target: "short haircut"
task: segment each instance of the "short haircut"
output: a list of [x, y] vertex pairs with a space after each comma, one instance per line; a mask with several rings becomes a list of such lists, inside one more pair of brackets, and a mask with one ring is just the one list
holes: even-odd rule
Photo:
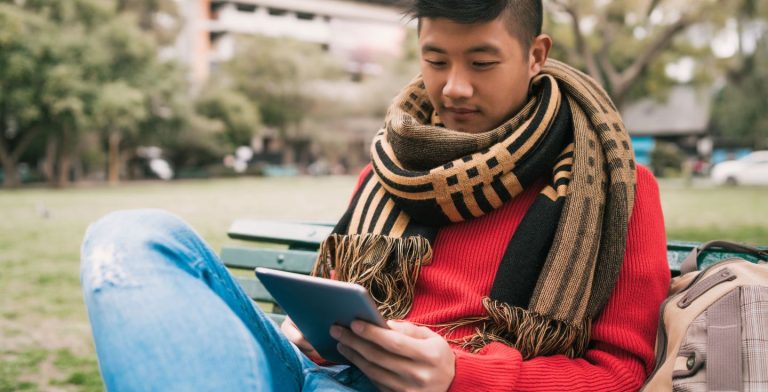
[[406, 13], [414, 18], [445, 18], [458, 23], [469, 24], [491, 22], [500, 16], [504, 17], [508, 30], [512, 36], [518, 38], [524, 50], [528, 49], [536, 37], [541, 34], [543, 21], [543, 9], [542, 0], [410, 0], [407, 6]]

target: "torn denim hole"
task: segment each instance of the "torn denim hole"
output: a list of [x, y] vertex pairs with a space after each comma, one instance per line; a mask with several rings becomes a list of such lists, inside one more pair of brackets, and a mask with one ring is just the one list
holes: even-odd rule
[[130, 279], [124, 269], [123, 255], [117, 251], [114, 244], [96, 245], [87, 257], [88, 262], [85, 267], [88, 269], [86, 276], [88, 277], [90, 286], [93, 291], [98, 291], [105, 286], [111, 286], [115, 287], [119, 286], [124, 287], [136, 286], [138, 285], [134, 280]]

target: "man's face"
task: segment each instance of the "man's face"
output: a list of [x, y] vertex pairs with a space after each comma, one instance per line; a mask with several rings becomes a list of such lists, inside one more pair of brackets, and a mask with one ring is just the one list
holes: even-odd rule
[[529, 53], [524, 52], [519, 39], [511, 35], [505, 26], [502, 17], [489, 22], [472, 24], [460, 24], [444, 18], [421, 18], [420, 25], [419, 43], [421, 51], [421, 70], [429, 98], [447, 128], [468, 133], [479, 133], [493, 129], [503, 123], [520, 110], [526, 101], [530, 79], [539, 71], [530, 66]]

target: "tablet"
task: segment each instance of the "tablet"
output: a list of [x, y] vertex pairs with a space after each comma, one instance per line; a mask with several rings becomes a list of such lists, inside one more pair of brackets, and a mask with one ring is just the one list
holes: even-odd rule
[[326, 279], [265, 268], [257, 267], [255, 271], [257, 277], [306, 338], [324, 359], [341, 364], [350, 362], [336, 350], [337, 341], [329, 334], [330, 327], [335, 324], [348, 327], [353, 320], [360, 319], [382, 327], [389, 328], [366, 289], [357, 284]]

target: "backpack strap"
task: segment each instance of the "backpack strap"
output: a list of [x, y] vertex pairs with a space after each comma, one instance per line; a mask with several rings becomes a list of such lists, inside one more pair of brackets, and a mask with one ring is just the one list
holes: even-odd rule
[[734, 289], [706, 310], [707, 338], [706, 369], [707, 389], [713, 391], [742, 391], [741, 325], [740, 302], [740, 289]]
[[680, 274], [683, 275], [689, 272], [698, 270], [698, 257], [700, 253], [709, 248], [720, 248], [726, 250], [750, 254], [758, 258], [768, 261], [768, 251], [759, 249], [745, 244], [741, 244], [727, 241], [717, 240], [706, 242], [693, 249], [684, 260], [680, 268]]

